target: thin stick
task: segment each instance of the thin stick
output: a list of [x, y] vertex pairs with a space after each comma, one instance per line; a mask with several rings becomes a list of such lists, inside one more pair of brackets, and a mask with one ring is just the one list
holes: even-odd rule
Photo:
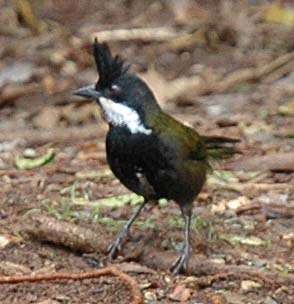
[[260, 67], [243, 69], [233, 72], [226, 77], [222, 80], [214, 85], [213, 92], [221, 93], [233, 87], [237, 84], [242, 82], [251, 81], [255, 81], [260, 79], [270, 74], [276, 70], [287, 64], [294, 60], [294, 52], [290, 52], [279, 57], [271, 62]]
[[101, 136], [105, 133], [105, 129], [97, 124], [93, 124], [83, 127], [69, 127], [67, 128], [59, 127], [51, 129], [33, 129], [31, 128], [15, 130], [7, 131], [0, 130], [0, 141], [9, 141], [17, 139], [21, 139], [25, 141], [27, 145], [44, 144], [50, 142], [73, 142], [79, 140], [94, 138]]
[[90, 40], [93, 41], [96, 36], [100, 42], [115, 41], [128, 41], [132, 40], [155, 41], [165, 41], [179, 36], [183, 34], [177, 32], [171, 28], [163, 27], [157, 28], [141, 28], [121, 29], [101, 31], [90, 34]]
[[0, 284], [15, 284], [28, 282], [33, 283], [44, 281], [69, 280], [80, 280], [97, 278], [101, 276], [112, 275], [117, 277], [124, 282], [126, 286], [130, 289], [132, 296], [132, 300], [131, 304], [139, 304], [143, 303], [143, 298], [141, 292], [137, 283], [133, 278], [126, 274], [118, 270], [116, 267], [111, 266], [102, 269], [81, 273], [66, 273], [68, 272], [61, 273], [57, 273], [37, 275], [24, 275], [18, 276], [0, 277]]

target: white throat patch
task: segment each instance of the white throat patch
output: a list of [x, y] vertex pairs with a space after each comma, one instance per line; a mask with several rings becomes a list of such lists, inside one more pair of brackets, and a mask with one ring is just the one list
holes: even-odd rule
[[112, 100], [104, 97], [100, 97], [99, 102], [102, 108], [104, 115], [106, 121], [111, 124], [115, 126], [123, 126], [127, 127], [132, 134], [141, 133], [148, 135], [152, 134], [152, 130], [145, 127], [143, 123], [140, 119], [139, 114], [134, 110], [122, 104], [113, 102]]

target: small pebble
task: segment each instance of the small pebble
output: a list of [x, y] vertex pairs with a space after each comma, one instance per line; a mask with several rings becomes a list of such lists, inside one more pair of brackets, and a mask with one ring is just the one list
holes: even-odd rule
[[33, 158], [37, 156], [37, 154], [35, 150], [31, 148], [28, 148], [24, 150], [23, 155], [25, 157], [29, 158]]
[[144, 292], [144, 298], [149, 301], [157, 301], [157, 297], [156, 297], [155, 293], [149, 291], [145, 291], [147, 292]]
[[210, 260], [213, 262], [219, 264], [225, 264], [225, 260], [222, 258], [214, 258]]
[[259, 283], [254, 281], [248, 280], [243, 280], [241, 283], [241, 290], [246, 293], [249, 292], [253, 291], [262, 287], [263, 286]]
[[241, 196], [237, 198], [229, 201], [227, 203], [228, 208], [235, 210], [242, 206], [246, 205], [250, 203], [250, 200], [245, 196]]
[[166, 276], [165, 275], [164, 280], [167, 284], [170, 284], [171, 282], [171, 278], [168, 276]]
[[3, 249], [4, 248], [11, 243], [11, 241], [8, 237], [4, 235], [0, 235], [0, 249]]

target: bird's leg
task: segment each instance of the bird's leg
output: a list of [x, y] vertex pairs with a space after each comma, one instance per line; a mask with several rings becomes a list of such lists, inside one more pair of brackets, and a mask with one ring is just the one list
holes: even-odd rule
[[111, 243], [107, 250], [108, 254], [110, 260], [114, 259], [119, 251], [121, 250], [122, 244], [127, 236], [129, 232], [131, 226], [138, 216], [145, 205], [147, 204], [148, 200], [146, 199], [144, 199], [144, 201], [137, 209], [132, 215], [124, 226], [120, 232], [117, 236], [115, 240]]
[[181, 254], [173, 264], [171, 268], [173, 275], [175, 275], [181, 272], [185, 272], [187, 270], [189, 257], [190, 245], [190, 230], [192, 211], [192, 204], [187, 204], [185, 205], [180, 205], [181, 209], [182, 215], [184, 219], [184, 245]]

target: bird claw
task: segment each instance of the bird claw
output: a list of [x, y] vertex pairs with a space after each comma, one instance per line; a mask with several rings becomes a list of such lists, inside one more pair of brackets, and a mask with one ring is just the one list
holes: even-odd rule
[[111, 243], [107, 249], [108, 256], [110, 261], [111, 261], [116, 258], [117, 255], [122, 248], [122, 244], [127, 234], [125, 231], [122, 231], [112, 243]]
[[186, 272], [187, 270], [188, 265], [189, 253], [185, 250], [176, 260], [172, 265], [170, 271], [171, 269], [172, 274], [175, 275], [180, 274], [178, 273]]

